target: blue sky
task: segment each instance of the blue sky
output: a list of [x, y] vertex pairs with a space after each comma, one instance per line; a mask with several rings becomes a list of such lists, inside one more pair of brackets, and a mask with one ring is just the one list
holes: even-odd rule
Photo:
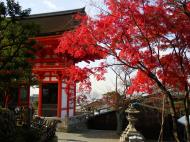
[[90, 15], [94, 15], [92, 14], [97, 13], [97, 9], [93, 8], [92, 5], [97, 4], [95, 5], [100, 5], [100, 4], [103, 0], [70, 0], [17, 0], [23, 8], [23, 9], [30, 8], [32, 9], [31, 14], [42, 13], [57, 11], [62, 11], [66, 10], [75, 9], [79, 8], [86, 7], [86, 12]]
[[30, 8], [32, 9], [32, 13], [40, 13], [56, 11], [68, 10], [69, 9], [81, 8], [86, 6], [86, 2], [83, 0], [73, 0], [72, 2], [68, 0], [18, 0], [18, 1], [23, 8]]

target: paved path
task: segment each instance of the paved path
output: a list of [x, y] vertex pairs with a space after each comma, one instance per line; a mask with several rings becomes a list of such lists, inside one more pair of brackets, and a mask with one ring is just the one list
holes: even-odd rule
[[56, 138], [52, 141], [55, 142], [119, 142], [119, 137], [115, 132], [115, 131], [96, 130], [85, 130], [83, 131], [74, 133], [70, 133], [58, 132], [56, 134]]

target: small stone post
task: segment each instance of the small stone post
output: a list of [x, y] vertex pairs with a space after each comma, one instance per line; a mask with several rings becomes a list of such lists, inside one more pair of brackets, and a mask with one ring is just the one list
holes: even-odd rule
[[127, 110], [125, 111], [128, 113], [128, 117], [127, 118], [129, 122], [128, 125], [122, 134], [120, 138], [120, 142], [144, 142], [144, 138], [141, 133], [136, 130], [135, 125], [135, 124], [137, 120], [137, 114], [140, 112], [135, 108], [134, 108], [133, 104], [130, 104]]

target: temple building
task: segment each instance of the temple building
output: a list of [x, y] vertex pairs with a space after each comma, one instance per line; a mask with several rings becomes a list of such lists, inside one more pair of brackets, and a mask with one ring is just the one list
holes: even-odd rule
[[[80, 9], [56, 12], [40, 14], [31, 15], [23, 20], [21, 22], [32, 23], [39, 25], [40, 30], [39, 34], [34, 38], [37, 42], [34, 48], [38, 49], [35, 59], [31, 61], [33, 65], [32, 73], [37, 79], [39, 83], [38, 109], [38, 116], [45, 116], [52, 117], [56, 116], [62, 118], [66, 116], [72, 116], [75, 114], [76, 92], [76, 82], [70, 85], [69, 91], [66, 91], [66, 82], [67, 78], [66, 76], [65, 67], [72, 65], [74, 65], [77, 61], [67, 55], [61, 54], [56, 54], [55, 51], [60, 43], [60, 38], [64, 32], [74, 29], [79, 23], [79, 22], [75, 20], [74, 16], [78, 13], [85, 13], [84, 8]], [[21, 89], [19, 95], [21, 99], [22, 94]], [[28, 87], [25, 92], [29, 95]], [[29, 104], [29, 99], [28, 102]]]

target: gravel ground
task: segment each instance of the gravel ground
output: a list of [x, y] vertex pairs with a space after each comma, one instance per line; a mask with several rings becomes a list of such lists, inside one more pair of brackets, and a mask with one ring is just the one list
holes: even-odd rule
[[119, 137], [115, 132], [115, 131], [96, 130], [84, 130], [79, 132], [73, 133], [57, 132], [56, 131], [56, 136], [53, 140], [52, 142], [119, 142]]

